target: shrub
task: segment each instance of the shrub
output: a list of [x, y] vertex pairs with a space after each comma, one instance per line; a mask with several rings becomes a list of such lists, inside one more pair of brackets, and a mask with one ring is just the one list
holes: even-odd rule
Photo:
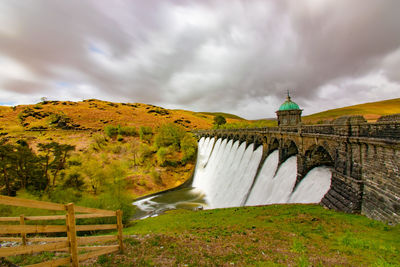
[[52, 126], [58, 128], [66, 129], [71, 127], [70, 123], [71, 121], [71, 119], [69, 117], [62, 113], [57, 113], [59, 114], [51, 114], [49, 118], [49, 122], [50, 126]]
[[155, 170], [152, 170], [150, 174], [153, 180], [156, 184], [162, 184], [162, 181], [161, 176], [159, 172]]
[[218, 115], [214, 117], [214, 125], [215, 125], [219, 126], [225, 124], [226, 122], [226, 121], [225, 117], [221, 115]]
[[155, 137], [155, 143], [158, 148], [161, 147], [175, 146], [175, 147], [179, 148], [180, 146], [181, 139], [185, 136], [186, 132], [184, 128], [180, 126], [178, 126], [172, 123], [161, 125]]
[[139, 145], [138, 154], [139, 162], [142, 163], [149, 157], [150, 157], [153, 152], [150, 146], [144, 143], [142, 143]]
[[97, 151], [102, 149], [103, 147], [107, 145], [107, 140], [105, 136], [101, 134], [95, 134], [92, 138], [91, 148], [92, 148]]
[[[124, 126], [119, 126], [121, 125], [115, 126], [111, 125], [107, 125], [104, 130], [107, 136], [112, 138], [118, 136], [120, 139], [120, 136], [138, 136], [138, 133], [136, 127]], [[121, 141], [123, 140], [118, 140]]]
[[[124, 224], [128, 223], [136, 210], [132, 204], [133, 199], [126, 194], [120, 194], [118, 197], [113, 190], [110, 190], [97, 196], [93, 196], [89, 195], [82, 198], [77, 204], [77, 205], [81, 206], [88, 207], [111, 210], [116, 210], [121, 209], [123, 212], [122, 220]], [[87, 224], [91, 224], [94, 220], [96, 224], [97, 223], [115, 223], [115, 218], [103, 218], [99, 219], [92, 219], [80, 220], [79, 223]]]
[[83, 191], [85, 183], [80, 173], [76, 172], [73, 172], [68, 175], [63, 184], [63, 188], [73, 188], [79, 191]]
[[150, 127], [145, 126], [141, 126], [139, 129], [139, 133], [140, 139], [146, 141], [150, 141], [151, 137], [153, 133], [152, 128]]
[[118, 127], [116, 126], [111, 125], [107, 125], [106, 127], [105, 125], [104, 131], [107, 136], [111, 138], [116, 137], [118, 134]]
[[135, 127], [131, 127], [127, 126], [123, 127], [119, 126], [118, 129], [118, 133], [123, 136], [138, 136], [137, 128]]
[[60, 203], [69, 203], [74, 202], [74, 203], [78, 202], [81, 198], [83, 194], [79, 191], [72, 188], [58, 187], [54, 190], [49, 192], [49, 197], [50, 201]]
[[166, 147], [160, 147], [158, 150], [156, 155], [158, 164], [161, 166], [165, 166], [166, 158], [167, 155], [169, 151]]
[[182, 163], [185, 164], [189, 161], [194, 159], [196, 155], [197, 149], [197, 141], [195, 137], [191, 134], [190, 133], [186, 133], [180, 144], [183, 155]]

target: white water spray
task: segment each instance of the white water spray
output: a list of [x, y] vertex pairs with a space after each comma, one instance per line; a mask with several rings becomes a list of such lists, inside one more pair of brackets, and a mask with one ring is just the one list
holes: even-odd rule
[[[297, 187], [295, 191], [293, 191], [296, 182], [297, 170], [297, 156], [292, 156], [280, 165], [278, 170], [278, 159], [279, 155], [278, 151], [274, 151], [268, 156], [259, 172], [257, 178], [256, 176], [262, 156], [262, 146], [255, 150], [253, 143], [247, 147], [245, 143], [239, 145], [239, 141], [236, 142], [219, 139], [215, 142], [214, 139], [208, 139], [201, 138], [199, 142], [199, 158], [194, 177], [193, 186], [206, 194], [207, 208], [215, 208], [241, 206], [245, 201], [245, 205], [258, 205], [280, 203], [319, 203], [330, 187], [331, 171], [325, 167], [318, 167], [309, 172]], [[208, 156], [208, 161], [204, 159]]]

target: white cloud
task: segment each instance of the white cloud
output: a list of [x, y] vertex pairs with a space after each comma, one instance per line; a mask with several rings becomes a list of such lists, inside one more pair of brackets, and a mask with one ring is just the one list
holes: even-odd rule
[[18, 104], [22, 101], [34, 102], [42, 96], [75, 100], [86, 98], [98, 98], [115, 101], [154, 103], [158, 105], [196, 110], [231, 112], [251, 119], [275, 116], [275, 111], [284, 100], [286, 90], [291, 89], [294, 100], [309, 113], [356, 103], [399, 97], [400, 37], [398, 33], [400, 1], [394, 0], [381, 1], [367, 0], [357, 0], [350, 2], [342, 0], [328, 1], [308, 0], [300, 3], [292, 0], [216, 1], [129, 1], [121, 0], [110, 3], [99, 1], [49, 1], [40, 0], [29, 2], [5, 0], [0, 3], [0, 17], [4, 22], [0, 27], [0, 63], [7, 68], [0, 69], [0, 102], [13, 101]]

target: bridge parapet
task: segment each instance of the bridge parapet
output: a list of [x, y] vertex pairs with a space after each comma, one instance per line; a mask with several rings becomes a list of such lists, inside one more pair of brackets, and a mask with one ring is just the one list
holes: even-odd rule
[[400, 140], [400, 121], [383, 121], [381, 122], [354, 124], [333, 124], [311, 125], [301, 125], [294, 127], [273, 127], [255, 128], [233, 129], [220, 129], [198, 130], [193, 131], [196, 135], [201, 136], [209, 135], [212, 136], [220, 136], [234, 134], [269, 134], [273, 133], [288, 134], [297, 134], [332, 135], [354, 137], [362, 137], [384, 139], [389, 139]]

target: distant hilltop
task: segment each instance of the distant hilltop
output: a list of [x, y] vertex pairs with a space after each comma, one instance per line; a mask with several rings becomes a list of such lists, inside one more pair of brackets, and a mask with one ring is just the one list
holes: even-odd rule
[[324, 122], [333, 120], [339, 117], [347, 115], [362, 115], [367, 121], [372, 122], [376, 121], [381, 116], [393, 114], [400, 113], [400, 97], [395, 99], [385, 100], [383, 101], [373, 102], [361, 104], [340, 108], [325, 111], [302, 117], [303, 122], [306, 124], [324, 123]]

